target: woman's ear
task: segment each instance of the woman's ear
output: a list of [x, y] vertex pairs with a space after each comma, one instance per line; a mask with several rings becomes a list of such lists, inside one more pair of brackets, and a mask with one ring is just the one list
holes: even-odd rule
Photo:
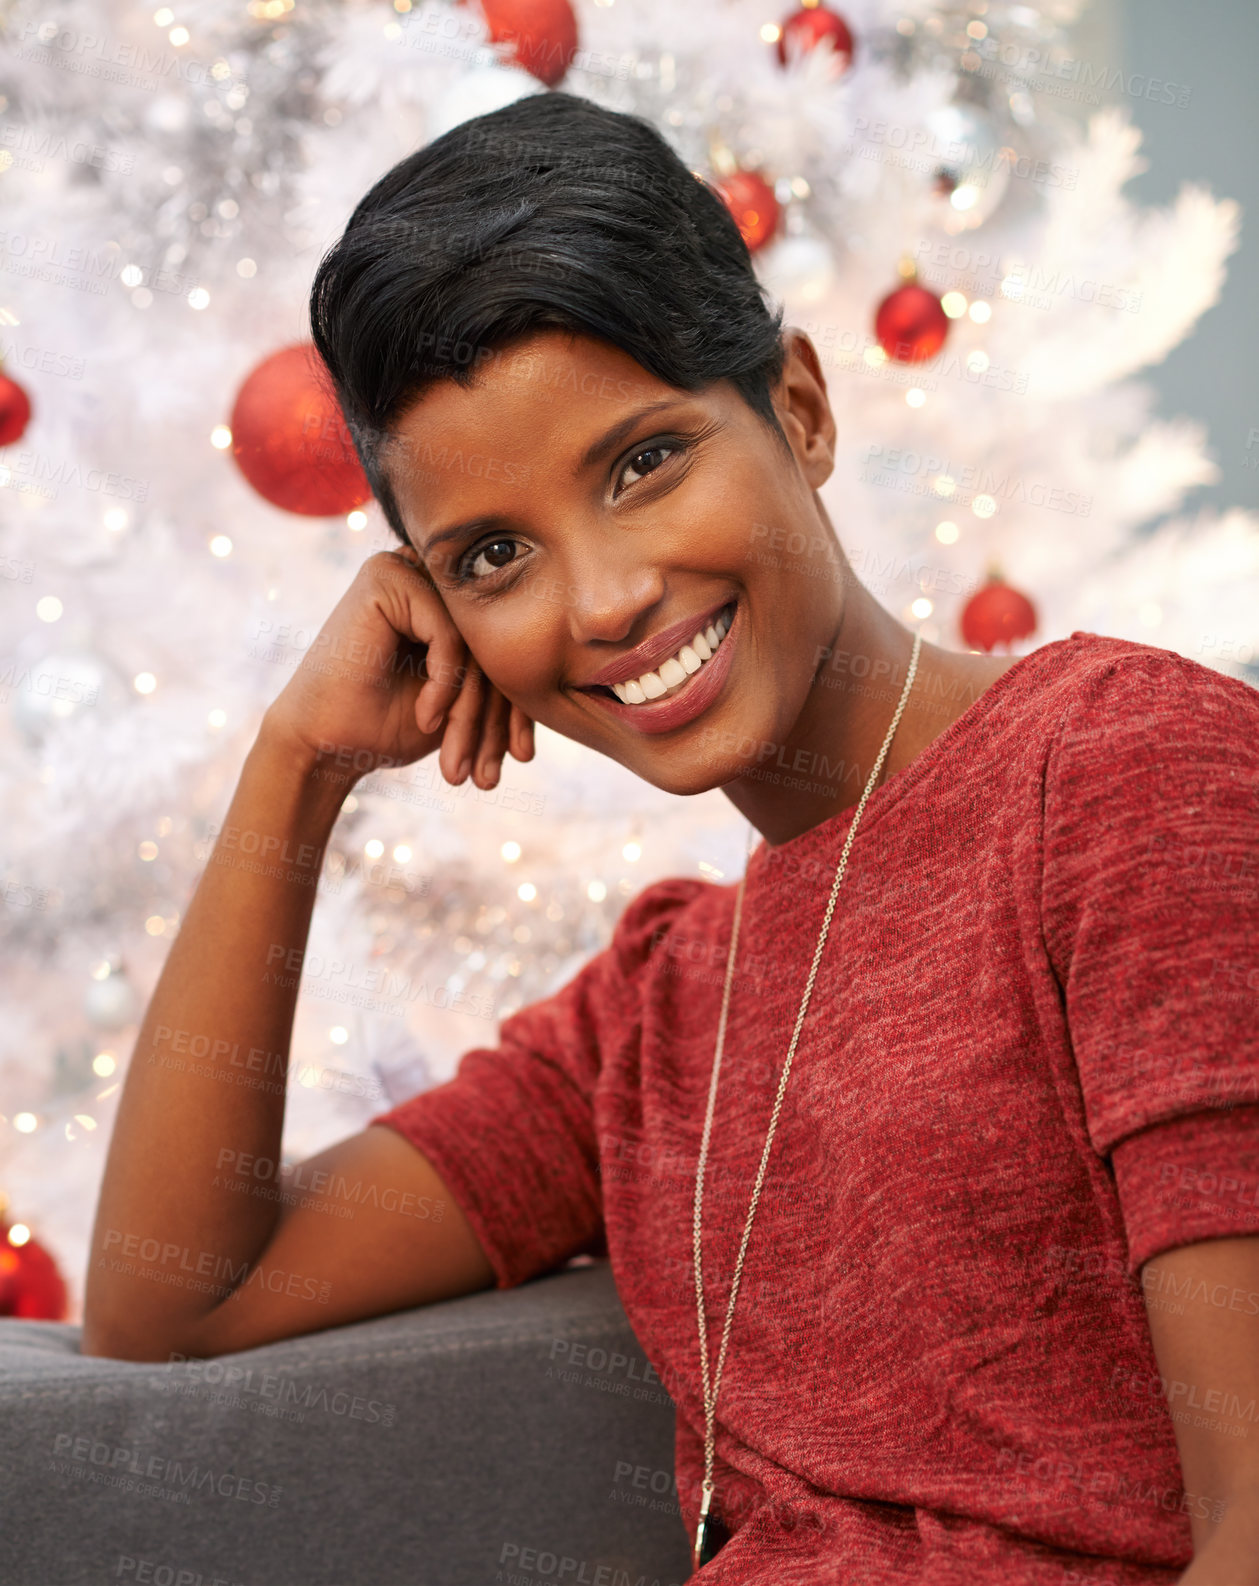
[[831, 475], [834, 465], [836, 426], [829, 402], [819, 356], [808, 334], [794, 326], [783, 331], [784, 368], [773, 392], [775, 411], [808, 484], [815, 490]]

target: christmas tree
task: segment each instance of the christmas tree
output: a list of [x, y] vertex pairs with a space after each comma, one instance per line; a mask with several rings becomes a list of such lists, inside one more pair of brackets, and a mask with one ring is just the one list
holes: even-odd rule
[[[111, 0], [18, 1], [5, 7], [0, 160], [6, 219], [0, 246], [0, 589], [6, 638], [0, 682], [6, 1009], [0, 1040], [0, 1177], [21, 1243], [50, 1246], [68, 1276], [75, 1311], [103, 1153], [137, 1025], [261, 719], [366, 555], [396, 544], [345, 456], [322, 477], [284, 477], [264, 459], [285, 440], [247, 401], [273, 355], [307, 340], [305, 301], [316, 262], [369, 185], [401, 156], [468, 118], [554, 87], [648, 117], [732, 208], [765, 284], [818, 347], [841, 437], [837, 467], [823, 494], [854, 570], [889, 611], [944, 646], [1028, 649], [1084, 628], [1171, 648], [1242, 676], [1259, 626], [1245, 588], [1259, 567], [1259, 531], [1245, 513], [1176, 517], [1187, 491], [1215, 476], [1198, 426], [1156, 421], [1138, 375], [1184, 338], [1216, 298], [1239, 225], [1235, 205], [1188, 187], [1167, 211], [1139, 212], [1123, 194], [1139, 165], [1139, 135], [1108, 99], [1106, 72], [1072, 55], [1070, 1], [811, 5], [773, 21], [746, 0], [682, 7], [632, 0], [482, 0], [482, 6], [394, 0], [198, 0], [153, 9]], [[667, 873], [733, 879], [743, 862], [744, 826], [719, 792], [676, 801], [581, 747], [540, 728], [537, 756], [488, 793], [445, 785], [432, 761], [370, 777], [345, 802], [320, 884], [293, 1041], [285, 1154], [298, 1159], [353, 1131], [388, 1103], [449, 1075], [463, 1049], [492, 1042], [498, 1018], [555, 988], [606, 941], [626, 898]], [[309, 421], [298, 389], [285, 423]]]

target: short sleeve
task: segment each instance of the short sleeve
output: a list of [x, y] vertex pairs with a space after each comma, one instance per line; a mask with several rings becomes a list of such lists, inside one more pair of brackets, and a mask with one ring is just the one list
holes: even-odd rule
[[470, 1049], [461, 1058], [454, 1077], [369, 1120], [396, 1130], [432, 1161], [479, 1238], [494, 1269], [497, 1288], [510, 1288], [565, 1263], [572, 1255], [606, 1253], [595, 1112], [595, 1091], [611, 1055], [640, 1039], [643, 980], [672, 919], [707, 883], [674, 877], [646, 888], [623, 910], [610, 943], [555, 994], [517, 1011], [501, 1023], [498, 1046]]
[[1259, 1158], [1259, 804], [1259, 691], [1172, 652], [1143, 646], [1109, 663], [1085, 688], [1056, 736], [1045, 767], [1042, 920], [1045, 942], [1062, 994], [1092, 1145], [1111, 1161], [1128, 1238], [1131, 1272], [1160, 1251], [1205, 1238], [1259, 1232], [1255, 1195]]

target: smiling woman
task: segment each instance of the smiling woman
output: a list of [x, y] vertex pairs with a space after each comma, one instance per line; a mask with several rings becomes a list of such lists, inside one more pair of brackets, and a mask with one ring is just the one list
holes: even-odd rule
[[[911, 639], [856, 583], [817, 491], [833, 469], [835, 432], [819, 361], [809, 338], [771, 312], [735, 223], [717, 193], [689, 171], [648, 123], [554, 92], [464, 124], [402, 162], [365, 197], [314, 281], [311, 322], [375, 491], [398, 538], [419, 551], [454, 625], [495, 690], [524, 715], [618, 760], [658, 786], [682, 795], [720, 786], [763, 833], [782, 841], [856, 800], [850, 781], [812, 780], [791, 788], [749, 774], [749, 754], [722, 746], [742, 740], [807, 766], [871, 766]], [[924, 647], [923, 677], [882, 774], [894, 775], [1011, 663]], [[821, 660], [842, 648], [874, 657], [888, 688], [852, 696], [841, 712], [812, 682]], [[769, 555], [767, 545], [804, 544], [804, 559]]]
[[[151, 1293], [103, 1261], [89, 1283], [85, 1345], [144, 1357], [229, 1350], [495, 1284], [507, 1289], [584, 1254], [607, 1255], [633, 1329], [677, 1404], [677, 1490], [699, 1573], [715, 1586], [1210, 1582], [1255, 1580], [1259, 1462], [1245, 1424], [1259, 1395], [1259, 1043], [1244, 978], [1259, 927], [1259, 695], [1170, 651], [1078, 631], [1015, 659], [951, 653], [910, 634], [856, 581], [819, 493], [835, 466], [836, 428], [814, 345], [770, 310], [726, 208], [645, 122], [552, 92], [458, 126], [390, 171], [363, 200], [314, 282], [314, 332], [400, 550], [369, 557], [323, 631], [331, 653], [379, 658], [336, 675], [303, 666], [270, 708], [226, 821], [320, 853], [355, 775], [437, 750], [448, 779], [493, 786], [506, 751], [528, 759], [537, 720], [681, 796], [719, 787], [761, 836], [738, 887], [670, 877], [630, 901], [609, 944], [552, 996], [514, 1014], [445, 1083], [401, 1103], [303, 1168], [406, 1193], [445, 1214], [407, 1227], [381, 1212], [348, 1229], [328, 1207], [245, 1201], [208, 1166], [225, 1153], [278, 1162], [284, 1102], [163, 1068], [161, 1031], [212, 1028], [218, 1040], [287, 1051], [294, 993], [261, 983], [264, 954], [305, 942], [312, 889], [236, 869], [215, 849], [140, 1033], [157, 1056], [129, 1071], [93, 1237], [138, 1225], [169, 1248], [229, 1249], [243, 1276], [215, 1302]], [[263, 1263], [329, 1284], [323, 1312], [248, 1283]]]

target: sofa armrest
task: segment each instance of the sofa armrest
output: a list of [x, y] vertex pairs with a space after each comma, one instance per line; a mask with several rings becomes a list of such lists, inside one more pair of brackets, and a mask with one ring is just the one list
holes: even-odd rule
[[544, 1586], [624, 1580], [682, 1584], [691, 1571], [673, 1483], [675, 1409], [629, 1328], [606, 1261], [553, 1273], [511, 1290], [491, 1290], [210, 1360], [151, 1364], [81, 1356], [77, 1326], [0, 1320], [0, 1578], [9, 1586], [86, 1586], [115, 1581], [164, 1586], [490, 1586], [515, 1580]]

